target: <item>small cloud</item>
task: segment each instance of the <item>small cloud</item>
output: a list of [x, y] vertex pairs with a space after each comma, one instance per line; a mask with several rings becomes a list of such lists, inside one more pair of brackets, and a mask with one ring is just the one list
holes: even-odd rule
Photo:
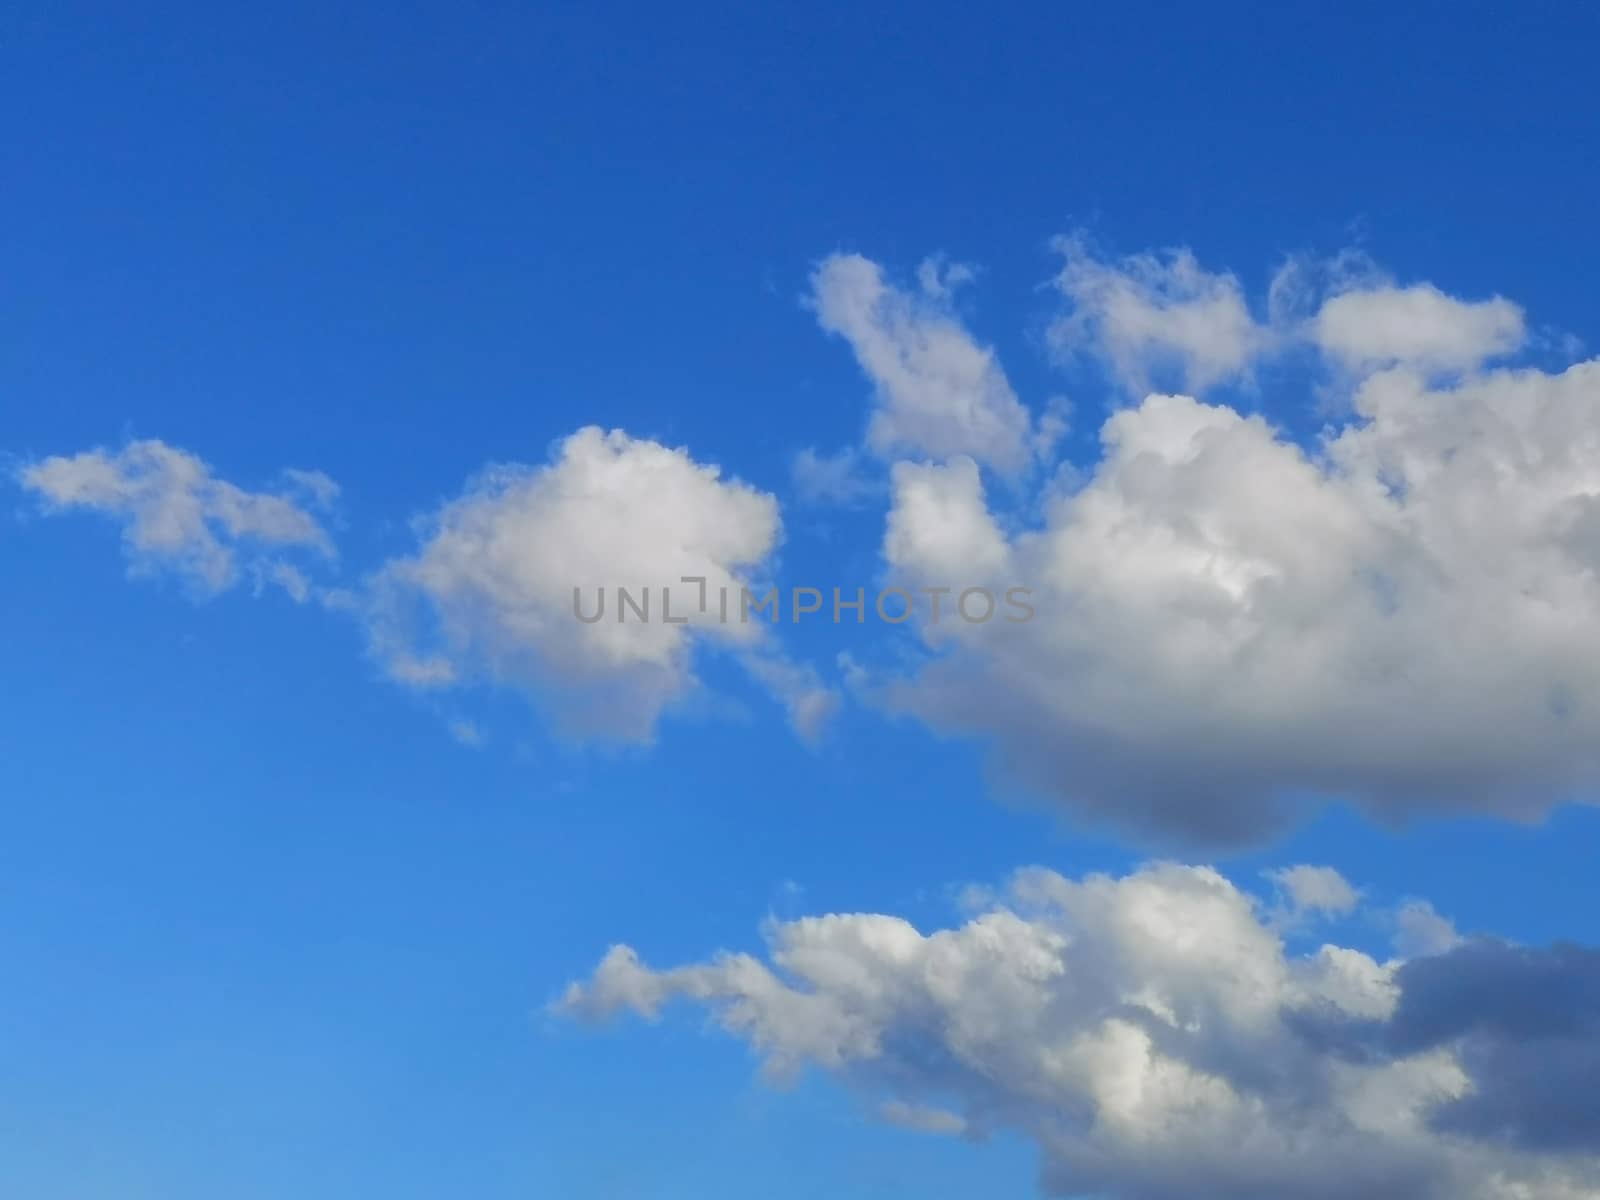
[[333, 479], [321, 471], [287, 468], [281, 473], [292, 489], [302, 494], [313, 507], [325, 510], [331, 509], [339, 497], [341, 489]]
[[461, 745], [474, 749], [481, 748], [487, 743], [487, 736], [476, 723], [464, 718], [458, 718], [449, 722], [448, 729], [451, 737]]
[[1065, 396], [1055, 396], [1048, 401], [1044, 413], [1039, 417], [1031, 441], [1031, 448], [1034, 456], [1040, 463], [1048, 463], [1054, 460], [1059, 443], [1071, 430], [1072, 405]]
[[968, 1131], [968, 1122], [961, 1115], [936, 1107], [912, 1104], [892, 1099], [880, 1105], [878, 1109], [879, 1117], [890, 1124], [916, 1132], [946, 1136], [960, 1136]]
[[831, 454], [819, 454], [814, 448], [808, 447], [798, 452], [792, 461], [791, 474], [801, 499], [808, 503], [851, 508], [881, 489], [882, 485], [868, 475], [863, 457], [855, 447], [845, 447]]
[[1228, 272], [1208, 272], [1187, 247], [1140, 254], [1114, 260], [1099, 256], [1082, 233], [1058, 238], [1053, 245], [1064, 261], [1054, 283], [1069, 307], [1051, 326], [1047, 336], [1052, 347], [1064, 357], [1086, 352], [1101, 360], [1129, 392], [1140, 396], [1168, 380], [1192, 394], [1249, 374], [1253, 360], [1271, 344], [1270, 330], [1253, 319], [1238, 279]]
[[1438, 913], [1427, 900], [1413, 899], [1402, 904], [1394, 915], [1394, 931], [1393, 942], [1396, 953], [1403, 958], [1415, 958], [1442, 954], [1461, 944], [1463, 940], [1452, 922]]
[[915, 291], [891, 284], [880, 265], [859, 255], [836, 254], [823, 261], [813, 274], [810, 303], [823, 330], [846, 339], [875, 391], [875, 406], [868, 426], [867, 447], [886, 458], [906, 452], [939, 459], [967, 455], [1003, 473], [1015, 474], [1027, 466], [1031, 417], [1016, 396], [994, 351], [978, 342], [948, 306], [950, 290], [970, 277], [969, 269], [924, 262]]
[[314, 587], [303, 571], [289, 563], [280, 560], [257, 565], [254, 570], [256, 594], [260, 594], [268, 584], [279, 587], [297, 604], [304, 604], [313, 597]]
[[825, 685], [812, 666], [795, 662], [773, 652], [743, 654], [741, 661], [746, 671], [784, 705], [794, 732], [808, 745], [816, 745], [839, 706], [841, 698], [836, 690]]
[[1323, 866], [1298, 865], [1265, 872], [1266, 877], [1279, 887], [1286, 902], [1277, 909], [1278, 925], [1293, 926], [1312, 916], [1331, 917], [1346, 915], [1355, 910], [1361, 894], [1333, 868]]
[[237, 584], [243, 570], [282, 587], [298, 601], [310, 594], [304, 574], [267, 551], [303, 550], [328, 561], [337, 556], [331, 538], [310, 510], [328, 508], [338, 494], [337, 484], [318, 471], [287, 470], [281, 490], [250, 492], [216, 476], [210, 465], [191, 453], [157, 440], [134, 441], [115, 453], [99, 448], [69, 456], [53, 456], [23, 467], [16, 476], [23, 487], [38, 496], [47, 512], [82, 510], [100, 513], [121, 524], [124, 553], [133, 575], [172, 572], [199, 597], [213, 596]]
[[1463, 301], [1450, 296], [1428, 283], [1407, 287], [1385, 285], [1344, 292], [1327, 299], [1311, 322], [1310, 334], [1319, 349], [1351, 370], [1366, 373], [1397, 364], [1442, 371], [1463, 370], [1519, 349], [1527, 339], [1525, 321], [1521, 307], [1499, 296], [1484, 301]]
[[975, 280], [977, 270], [969, 264], [951, 263], [942, 253], [925, 258], [919, 265], [916, 273], [919, 286], [925, 295], [933, 299], [943, 301], [950, 299], [958, 288]]

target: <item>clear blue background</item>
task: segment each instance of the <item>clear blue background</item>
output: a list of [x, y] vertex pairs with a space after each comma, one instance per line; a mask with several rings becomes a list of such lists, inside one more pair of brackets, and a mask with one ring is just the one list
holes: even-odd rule
[[[904, 271], [933, 250], [982, 265], [972, 322], [1034, 405], [1062, 386], [1039, 349], [1051, 235], [1082, 226], [1125, 251], [1184, 242], [1258, 291], [1285, 252], [1364, 244], [1401, 278], [1518, 300], [1535, 326], [1600, 335], [1594, 9], [1577, 5], [1078, 6], [174, 5], [134, 16], [128, 6], [18, 3], [0, 15], [0, 450], [27, 457], [152, 435], [194, 450], [246, 487], [291, 464], [329, 471], [345, 488], [340, 538], [347, 580], [410, 545], [406, 525], [489, 460], [541, 461], [551, 441], [590, 421], [664, 439], [781, 494], [798, 445], [841, 446], [860, 431], [866, 385], [798, 303], [811, 263], [834, 249], [858, 250]], [[547, 1022], [540, 1007], [619, 939], [661, 964], [754, 943], [764, 915], [871, 907], [929, 924], [953, 919], [948, 888], [1037, 861], [1064, 871], [1124, 867], [1139, 855], [992, 802], [975, 751], [855, 710], [814, 754], [750, 697], [750, 722], [675, 721], [654, 751], [591, 754], [551, 743], [513, 697], [470, 699], [492, 741], [478, 753], [451, 742], [439, 711], [376, 681], [353, 625], [241, 591], [195, 607], [171, 584], [127, 583], [109, 524], [37, 518], [13, 491], [0, 535], [0, 1194], [36, 1200], [403, 1197], [976, 1198], [1030, 1195], [1034, 1166], [1017, 1145], [976, 1150], [857, 1121], [857, 1101], [819, 1082], [779, 1096], [760, 1087], [743, 1052], [686, 1018], [599, 1035]], [[1387, 832], [1335, 813], [1281, 846], [1225, 864], [1239, 878], [1279, 862], [1331, 862], [1383, 902], [1423, 894], [1467, 927], [1536, 940], [1594, 936], [1596, 816], [1573, 811], [1538, 829], [1455, 822]], [[792, 563], [869, 562], [876, 520], [791, 512]]]

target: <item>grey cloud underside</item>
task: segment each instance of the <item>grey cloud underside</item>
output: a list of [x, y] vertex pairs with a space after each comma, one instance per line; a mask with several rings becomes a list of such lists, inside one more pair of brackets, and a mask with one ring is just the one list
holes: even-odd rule
[[1301, 1025], [1308, 1040], [1355, 1061], [1418, 1053], [1452, 1045], [1475, 1087], [1472, 1092], [1441, 1105], [1431, 1119], [1438, 1130], [1538, 1151], [1600, 1153], [1600, 1106], [1594, 1088], [1600, 1077], [1600, 949], [1570, 943], [1535, 949], [1489, 940], [1473, 940], [1442, 954], [1411, 960], [1398, 970], [1399, 1005], [1387, 1021], [1346, 1021], [1327, 1013], [1307, 1014]]

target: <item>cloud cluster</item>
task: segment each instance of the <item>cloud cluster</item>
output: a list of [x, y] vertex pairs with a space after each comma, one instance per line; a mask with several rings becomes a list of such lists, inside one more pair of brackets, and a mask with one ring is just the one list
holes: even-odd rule
[[1405, 366], [1426, 374], [1461, 372], [1520, 350], [1527, 336], [1522, 309], [1502, 296], [1474, 302], [1450, 296], [1431, 284], [1398, 285], [1364, 254], [1350, 250], [1327, 260], [1290, 256], [1272, 277], [1265, 304], [1254, 312], [1236, 275], [1207, 269], [1187, 247], [1116, 258], [1098, 254], [1086, 236], [1076, 233], [1053, 242], [1064, 263], [1053, 281], [1066, 306], [1048, 328], [1049, 345], [1064, 358], [1087, 354], [1099, 360], [1125, 392], [1138, 397], [1162, 389], [1200, 395], [1221, 384], [1251, 380], [1259, 362], [1295, 349], [1308, 349], [1334, 370], [1358, 378], [1381, 368]]
[[[1527, 341], [1523, 312], [1506, 299], [1462, 300], [1427, 284], [1400, 285], [1360, 255], [1288, 262], [1254, 306], [1239, 280], [1181, 249], [1113, 259], [1075, 237], [1060, 240], [1054, 347], [1096, 357], [1130, 390], [1164, 379], [1197, 394], [1144, 393], [1104, 421], [1098, 458], [1051, 463], [1066, 421], [1060, 404], [1035, 413], [1018, 399], [995, 353], [963, 325], [953, 301], [973, 272], [931, 259], [904, 285], [861, 255], [832, 255], [815, 268], [809, 301], [822, 328], [848, 342], [873, 390], [863, 445], [794, 459], [803, 496], [854, 505], [887, 493], [884, 582], [909, 586], [1032, 590], [1029, 622], [924, 628], [929, 659], [911, 674], [854, 677], [935, 729], [987, 739], [1008, 781], [1057, 800], [1074, 816], [1160, 842], [1228, 846], [1264, 839], [1318, 799], [1350, 798], [1386, 820], [1446, 809], [1529, 819], [1600, 781], [1600, 364], [1553, 373], [1494, 366]], [[737, 621], [665, 621], [661, 595], [689, 575], [734, 592], [772, 568], [781, 528], [776, 500], [675, 448], [589, 427], [569, 437], [546, 465], [492, 467], [421, 525], [418, 549], [385, 565], [359, 590], [319, 589], [286, 552], [333, 555], [319, 516], [337, 490], [323, 475], [289, 472], [276, 490], [243, 492], [192, 455], [155, 441], [33, 463], [20, 479], [51, 506], [95, 508], [120, 520], [134, 570], [172, 570], [206, 594], [247, 574], [360, 616], [388, 675], [423, 688], [486, 680], [527, 690], [571, 732], [648, 739], [662, 713], [694, 692], [699, 648], [728, 648], [807, 734], [819, 729], [835, 699], [814, 671], [785, 657], [778, 632]], [[1333, 378], [1346, 408], [1310, 441], [1198, 393], [1252, 376], [1264, 358], [1296, 347], [1314, 357], [1306, 392]], [[572, 589], [608, 589], [613, 612], [593, 625], [574, 620]], [[620, 588], [657, 597], [652, 620], [614, 621]]]
[[48, 511], [89, 510], [110, 517], [122, 526], [124, 552], [133, 574], [173, 573], [198, 595], [212, 595], [233, 586], [247, 570], [259, 581], [282, 585], [297, 601], [307, 598], [308, 585], [300, 571], [280, 556], [284, 551], [304, 551], [324, 560], [335, 557], [333, 542], [315, 514], [328, 510], [338, 495], [337, 485], [320, 471], [286, 470], [279, 488], [253, 493], [215, 476], [209, 465], [194, 455], [158, 440], [139, 440], [113, 452], [101, 448], [69, 456], [53, 456], [24, 466], [17, 476], [23, 487], [37, 495]]
[[[850, 658], [850, 684], [938, 730], [986, 739], [1002, 774], [1078, 819], [1148, 841], [1226, 847], [1263, 840], [1318, 803], [1347, 798], [1383, 821], [1463, 809], [1523, 820], [1600, 789], [1600, 361], [1553, 372], [1504, 366], [1529, 336], [1519, 307], [1395, 282], [1359, 256], [1284, 266], [1263, 303], [1183, 249], [1111, 259], [1064, 238], [1050, 346], [1099, 361], [1131, 403], [1112, 406], [1092, 461], [1051, 464], [1065, 409], [1031, 412], [953, 306], [971, 271], [930, 259], [904, 287], [868, 258], [836, 254], [817, 266], [809, 298], [821, 327], [847, 341], [873, 390], [863, 444], [794, 459], [803, 496], [856, 505], [887, 491], [882, 582], [918, 588], [1029, 588], [1032, 620], [924, 625], [918, 665], [877, 676]], [[737, 954], [659, 972], [620, 946], [561, 1005], [588, 1018], [694, 1000], [757, 1050], [775, 1076], [817, 1066], [871, 1095], [883, 1120], [939, 1136], [1020, 1130], [1040, 1148], [1047, 1192], [1121, 1200], [1575, 1200], [1600, 1194], [1600, 1123], [1586, 1093], [1600, 1066], [1600, 951], [1467, 940], [1421, 900], [1387, 913], [1395, 954], [1383, 960], [1345, 945], [1292, 953], [1284, 939], [1361, 911], [1363, 895], [1331, 869], [1300, 864], [1270, 874], [1271, 895], [1258, 900], [1210, 869], [1152, 865], [1120, 879], [1024, 872], [961, 927], [925, 934], [892, 915], [835, 915], [773, 924], [769, 959]], [[719, 596], [765, 587], [783, 533], [776, 499], [675, 447], [590, 426], [563, 440], [546, 464], [491, 466], [417, 526], [417, 546], [348, 590], [319, 587], [298, 563], [335, 557], [323, 520], [338, 491], [325, 475], [290, 470], [268, 491], [243, 491], [191, 454], [154, 440], [26, 464], [17, 477], [49, 510], [94, 510], [119, 522], [131, 571], [171, 573], [205, 596], [250, 577], [355, 616], [391, 678], [422, 689], [490, 682], [524, 691], [569, 733], [642, 741], [696, 690], [705, 651], [723, 651], [780, 701], [802, 735], [818, 731], [837, 701], [813, 670], [785, 655], [776, 629], [719, 613]], [[1317, 438], [1293, 438], [1264, 417], [1204, 398], [1292, 352], [1309, 360], [1306, 394], [1343, 405]], [[458, 718], [452, 736], [481, 746], [485, 732]], [[651, 614], [620, 620], [624, 589]]]
[[[778, 693], [802, 731], [814, 730], [831, 707], [831, 697], [809, 671], [786, 660], [763, 637], [760, 623], [737, 620], [737, 596], [776, 549], [781, 529], [775, 498], [720, 474], [718, 468], [696, 462], [683, 450], [589, 426], [563, 440], [549, 465], [493, 467], [423, 523], [418, 552], [389, 562], [375, 576], [364, 604], [375, 651], [392, 678], [431, 688], [482, 679], [526, 689], [570, 732], [626, 739], [648, 739], [663, 711], [694, 689], [694, 647], [705, 642], [738, 650], [757, 678]], [[644, 620], [631, 608], [624, 620], [619, 589], [654, 606]], [[733, 595], [733, 616], [720, 620], [719, 592]], [[575, 590], [587, 615], [604, 614], [592, 623], [576, 617]]]
[[[687, 1000], [710, 1009], [723, 1029], [751, 1044], [776, 1078], [818, 1067], [880, 1101], [883, 1119], [926, 1131], [980, 1138], [989, 1131], [1019, 1130], [1041, 1151], [1045, 1192], [1123, 1200], [1576, 1200], [1600, 1188], [1600, 1132], [1582, 1082], [1600, 1052], [1600, 953], [1578, 947], [1541, 951], [1473, 941], [1438, 956], [1402, 962], [1331, 944], [1303, 954], [1288, 951], [1263, 904], [1211, 869], [1157, 863], [1118, 879], [1027, 870], [963, 926], [924, 934], [896, 916], [832, 915], [770, 924], [768, 960], [736, 953], [685, 967], [654, 971], [626, 946], [613, 947], [590, 980], [570, 987], [558, 1009], [596, 1021], [623, 1010], [655, 1018], [670, 1001]], [[1291, 876], [1340, 909], [1354, 890], [1325, 869]]]

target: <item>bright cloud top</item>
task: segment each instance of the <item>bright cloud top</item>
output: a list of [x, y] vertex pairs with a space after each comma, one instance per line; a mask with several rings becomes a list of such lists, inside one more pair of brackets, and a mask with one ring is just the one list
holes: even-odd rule
[[339, 488], [321, 472], [296, 470], [283, 471], [283, 484], [273, 491], [250, 492], [215, 476], [210, 466], [196, 456], [157, 440], [140, 440], [114, 452], [97, 449], [70, 456], [53, 456], [24, 467], [18, 476], [24, 487], [38, 495], [49, 511], [88, 510], [113, 518], [122, 526], [124, 550], [133, 574], [174, 573], [199, 595], [212, 595], [233, 586], [247, 569], [259, 580], [281, 584], [298, 600], [306, 597], [307, 582], [295, 567], [277, 555], [295, 549], [329, 560], [336, 555], [332, 540], [314, 513], [330, 508]]
[[883, 456], [906, 453], [942, 458], [966, 454], [1003, 473], [1020, 472], [1030, 461], [1031, 418], [1014, 393], [992, 350], [977, 343], [948, 307], [951, 290], [966, 278], [959, 270], [924, 262], [917, 291], [901, 290], [887, 281], [880, 265], [858, 255], [833, 255], [823, 261], [812, 276], [812, 302], [822, 328], [848, 341], [862, 369], [874, 385], [876, 401], [867, 433], [869, 447]]
[[[739, 649], [758, 678], [779, 694], [802, 729], [813, 728], [827, 713], [829, 698], [806, 669], [788, 663], [763, 641], [759, 622], [737, 620], [739, 594], [777, 545], [781, 527], [775, 498], [694, 461], [686, 451], [590, 426], [564, 440], [549, 465], [493, 467], [422, 524], [422, 544], [416, 555], [389, 562], [372, 580], [369, 619], [374, 648], [392, 677], [415, 685], [443, 686], [480, 678], [527, 688], [571, 731], [631, 739], [648, 738], [663, 710], [694, 687], [693, 645], [703, 640]], [[650, 592], [650, 619], [618, 620], [620, 588], [636, 600]], [[576, 619], [574, 589], [591, 616], [603, 587], [606, 616], [589, 624]], [[719, 593], [725, 588], [733, 599], [730, 620], [718, 620]], [[680, 582], [686, 576], [704, 578], [708, 610], [700, 612], [700, 585]], [[666, 621], [662, 595], [670, 588], [673, 622]]]
[[[1600, 952], [1575, 948], [1541, 952], [1478, 942], [1409, 963], [1330, 944], [1310, 953], [1290, 953], [1260, 903], [1211, 869], [1154, 864], [1120, 879], [1029, 870], [965, 926], [924, 934], [899, 917], [871, 914], [832, 915], [770, 924], [770, 963], [743, 953], [658, 972], [625, 945], [612, 949], [589, 982], [572, 985], [559, 1009], [595, 1020], [626, 1009], [654, 1019], [674, 999], [706, 1006], [726, 1031], [750, 1043], [777, 1078], [815, 1066], [880, 1100], [884, 1119], [929, 1132], [981, 1137], [991, 1131], [1018, 1130], [1038, 1145], [1047, 1193], [1124, 1200], [1577, 1200], [1600, 1187], [1600, 1122], [1588, 1109], [1579, 1076], [1600, 1057]], [[1556, 1067], [1547, 1089], [1529, 1086], [1541, 1064]], [[1325, 897], [1332, 872], [1315, 885]]]

